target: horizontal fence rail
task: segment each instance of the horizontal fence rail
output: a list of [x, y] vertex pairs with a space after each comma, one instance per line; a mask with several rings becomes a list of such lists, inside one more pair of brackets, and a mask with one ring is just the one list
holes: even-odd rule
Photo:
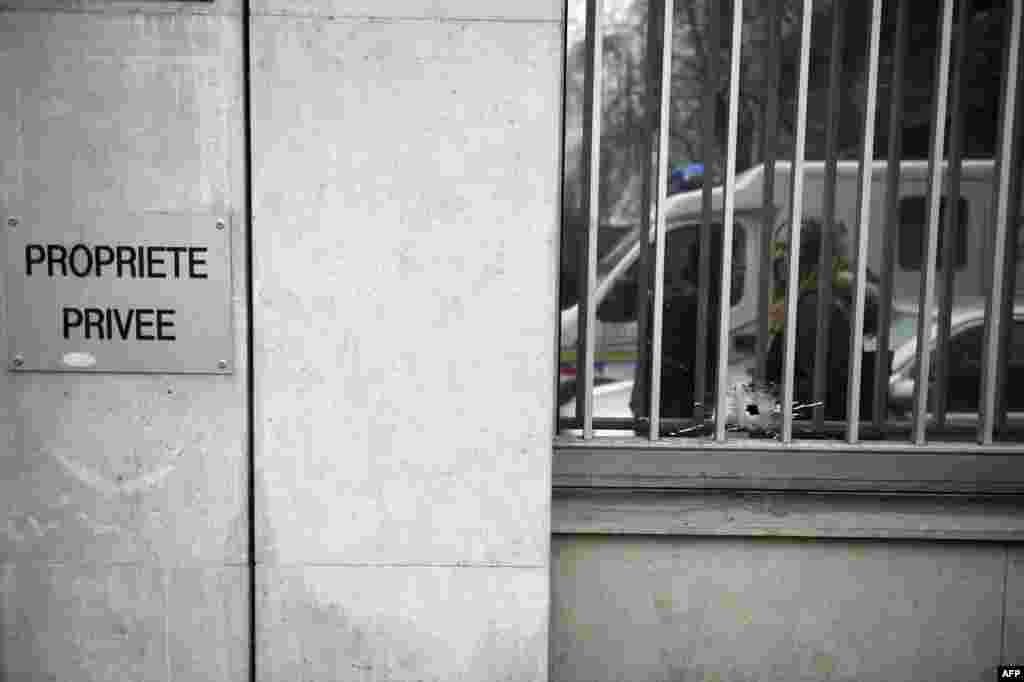
[[[724, 8], [712, 0], [652, 0], [640, 34], [644, 40], [637, 151], [631, 158], [639, 172], [637, 222], [613, 251], [598, 252], [607, 216], [602, 215], [602, 101], [605, 87], [602, 0], [586, 0], [580, 171], [581, 229], [576, 317], [562, 315], [563, 325], [575, 326], [575, 415], [558, 418], [565, 438], [632, 437], [634, 432], [662, 446], [668, 437], [687, 436], [712, 449], [749, 436], [784, 450], [808, 439], [843, 441], [846, 448], [871, 448], [874, 441], [896, 441], [913, 450], [972, 440], [983, 447], [1001, 440], [1024, 449], [1024, 420], [1009, 420], [1018, 387], [1006, 383], [1015, 349], [1014, 320], [1021, 196], [1020, 92], [1022, 0], [1005, 0], [996, 144], [990, 162], [969, 154], [970, 60], [976, 33], [971, 31], [973, 0], [936, 0], [938, 11], [926, 17], [913, 15], [910, 1], [768, 0], [744, 11], [744, 0], [733, 0]], [[983, 332], [978, 361], [976, 414], [950, 403], [975, 389], [957, 371], [950, 350], [967, 317], [956, 306], [964, 278], [957, 275], [965, 229], [972, 240], [988, 240], [968, 257], [981, 260], [983, 307], [976, 323]], [[634, 359], [632, 383], [618, 388], [597, 376], [599, 311], [619, 284], [626, 281], [636, 341], [626, 333], [623, 357]], [[677, 159], [679, 112], [691, 110], [699, 143], [689, 152], [701, 159], [701, 187], [670, 191], [670, 166]], [[911, 178], [904, 154], [908, 102], [918, 102], [923, 87], [930, 88], [927, 159], [918, 159]], [[673, 100], [673, 79], [684, 72], [682, 42], [703, 41], [694, 90], [683, 103]], [[922, 21], [931, 21], [935, 39], [931, 81], [921, 86], [911, 38]], [[691, 325], [665, 323], [680, 272], [695, 290]], [[828, 62], [812, 57], [815, 10], [829, 14]], [[628, 393], [632, 417], [601, 415], [601, 399], [612, 390]], [[989, 181], [991, 210], [960, 203], [965, 186]], [[689, 404], [666, 406], [665, 395], [687, 371], [692, 378]], [[679, 328], [693, 336], [689, 361], [667, 355]], [[858, 141], [854, 148], [840, 130], [855, 99]], [[812, 82], [820, 89], [825, 120], [811, 126]], [[748, 384], [738, 384], [730, 363], [749, 352]], [[847, 320], [851, 332], [836, 351], [834, 319]], [[852, 17], [865, 15], [863, 42], [850, 41]], [[856, 190], [840, 195], [838, 188], [856, 163]], [[822, 136], [824, 155], [808, 159], [809, 137]], [[742, 286], [757, 291], [738, 307], [732, 299]], [[923, 215], [914, 218], [907, 198], [920, 199]], [[770, 383], [769, 356], [774, 352], [779, 373]], [[764, 64], [751, 57], [752, 45], [763, 45]], [[838, 219], [840, 206], [854, 216], [849, 226]], [[895, 298], [912, 285], [917, 300]], [[734, 329], [736, 309], [748, 316]], [[814, 305], [800, 305], [804, 295], [814, 295]], [[907, 194], [914, 177], [920, 196]], [[817, 235], [806, 232], [821, 215]], [[674, 210], [690, 205], [684, 221]], [[696, 23], [678, 27], [684, 15]], [[895, 367], [897, 344], [903, 369]]]

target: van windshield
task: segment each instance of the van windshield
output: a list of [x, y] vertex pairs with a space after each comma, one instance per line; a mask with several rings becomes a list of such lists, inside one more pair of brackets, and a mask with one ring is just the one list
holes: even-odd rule
[[[699, 224], [688, 223], [683, 225], [671, 226], [666, 236], [665, 247], [665, 274], [666, 286], [670, 288], [676, 283], [685, 281], [696, 287], [700, 276], [696, 269], [699, 252]], [[637, 258], [617, 279], [605, 298], [599, 304], [598, 319], [609, 322], [619, 322], [636, 319], [636, 306], [639, 263]], [[734, 223], [733, 259], [731, 297], [732, 305], [736, 305], [743, 298], [746, 269], [746, 232], [740, 223]], [[602, 281], [639, 240], [641, 231], [633, 230], [617, 244], [601, 262], [598, 271], [598, 282]], [[721, 225], [716, 223], [711, 226], [714, 233], [721, 232]]]
[[641, 229], [641, 225], [625, 230], [618, 229], [614, 231], [608, 230], [604, 239], [604, 245], [599, 238], [599, 247], [597, 273], [598, 282], [609, 274], [615, 266], [639, 240]]
[[905, 312], [893, 310], [892, 315], [892, 321], [890, 335], [890, 348], [898, 348], [911, 339], [916, 337], [918, 315], [913, 312]]

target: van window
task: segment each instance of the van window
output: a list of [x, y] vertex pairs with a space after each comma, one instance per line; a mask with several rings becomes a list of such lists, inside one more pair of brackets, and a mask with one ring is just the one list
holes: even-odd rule
[[[920, 271], [923, 259], [924, 243], [926, 232], [926, 196], [915, 196], [900, 199], [900, 225], [898, 251], [898, 261], [901, 269], [907, 271]], [[959, 201], [958, 222], [955, 228], [954, 263], [957, 270], [966, 268], [967, 250], [966, 227], [968, 221], [968, 201], [961, 197]], [[940, 201], [938, 245], [936, 263], [938, 269], [942, 270], [943, 232], [942, 228], [945, 218], [946, 197], [941, 197]]]

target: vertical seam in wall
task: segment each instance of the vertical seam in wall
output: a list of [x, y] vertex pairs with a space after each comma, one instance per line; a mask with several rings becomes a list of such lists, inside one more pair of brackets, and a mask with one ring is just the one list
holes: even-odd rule
[[248, 662], [250, 682], [257, 682], [256, 578], [255, 481], [255, 398], [254, 325], [253, 225], [253, 191], [251, 87], [252, 74], [251, 53], [251, 0], [242, 0], [242, 81], [243, 157], [244, 172], [243, 183], [246, 237], [245, 241], [246, 323], [246, 443], [248, 502], [247, 514], [248, 520], [248, 559], [249, 655]]
[[1005, 665], [1005, 648], [1007, 635], [1006, 630], [1007, 594], [1009, 556], [1009, 544], [1004, 544], [1004, 569], [1002, 585], [1001, 614], [1000, 642], [999, 665]]

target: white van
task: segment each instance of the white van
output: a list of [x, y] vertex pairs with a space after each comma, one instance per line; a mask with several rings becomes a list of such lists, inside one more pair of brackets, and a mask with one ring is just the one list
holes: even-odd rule
[[[739, 337], [748, 345], [756, 335], [760, 276], [760, 236], [765, 167], [761, 164], [737, 176], [735, 188], [734, 261], [730, 343], [734, 348]], [[959, 220], [955, 229], [956, 251], [955, 289], [957, 299], [983, 296], [989, 284], [994, 163], [990, 160], [967, 160], [962, 163]], [[599, 374], [610, 370], [613, 378], [631, 379], [636, 357], [637, 321], [601, 321], [600, 305], [611, 296], [623, 293], [614, 288], [635, 286], [635, 266], [639, 253], [639, 229], [634, 229], [602, 260], [596, 294], [599, 312], [596, 324], [596, 356]], [[901, 223], [894, 270], [893, 309], [914, 312], [918, 306], [928, 187], [928, 161], [904, 161], [901, 165], [899, 191]], [[666, 269], [674, 266], [696, 240], [702, 220], [702, 189], [698, 189], [669, 196], [666, 208]], [[868, 272], [881, 273], [885, 215], [887, 162], [875, 161], [872, 167]], [[859, 164], [855, 161], [840, 161], [837, 165], [835, 221], [846, 225], [848, 250], [855, 248]], [[791, 162], [781, 161], [775, 165], [773, 240], [787, 240], [790, 203]], [[824, 161], [809, 161], [805, 165], [802, 217], [822, 220], [825, 173]], [[571, 375], [575, 359], [578, 309], [576, 305], [561, 312], [562, 369]], [[712, 190], [714, 222], [721, 224], [723, 203], [722, 186]], [[894, 329], [891, 349], [896, 347], [904, 335], [916, 332], [911, 323], [907, 329]], [[1017, 290], [1024, 290], [1024, 262], [1018, 257]], [[949, 172], [943, 163], [944, 186], [948, 187]]]

